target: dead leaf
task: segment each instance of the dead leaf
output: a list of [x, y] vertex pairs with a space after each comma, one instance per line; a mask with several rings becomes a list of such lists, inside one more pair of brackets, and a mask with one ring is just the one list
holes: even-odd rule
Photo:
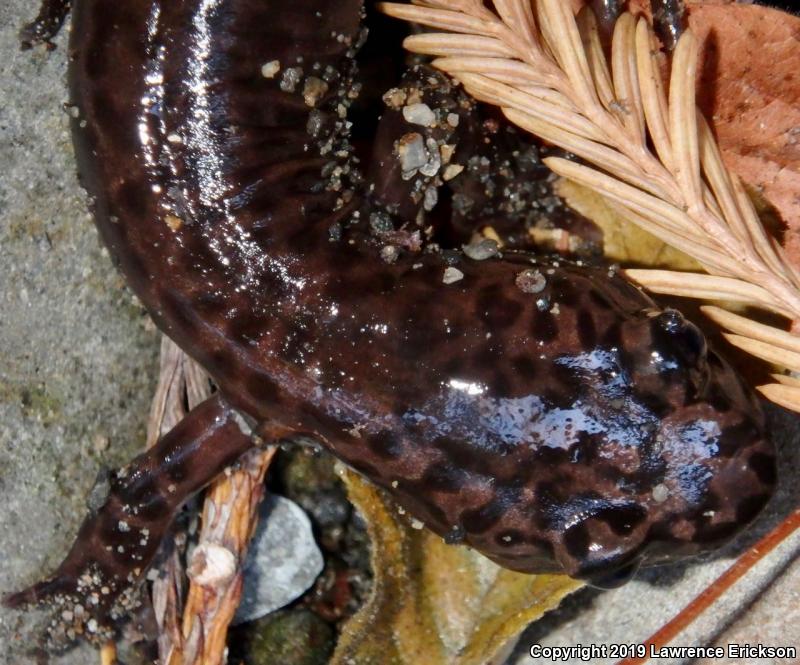
[[705, 63], [699, 85], [701, 107], [713, 121], [726, 164], [775, 207], [789, 227], [785, 245], [797, 257], [800, 250], [800, 105], [800, 18], [771, 9], [752, 5], [731, 5], [722, 7], [706, 6], [695, 8], [690, 15], [690, 24], [701, 38], [706, 38]]
[[683, 271], [702, 271], [701, 266], [693, 259], [679, 250], [673, 248], [646, 231], [630, 223], [611, 208], [603, 197], [588, 188], [570, 180], [560, 178], [556, 183], [555, 192], [573, 209], [596, 224], [603, 231], [603, 251], [608, 262], [619, 263], [627, 266], [642, 265], [650, 267]]
[[[788, 227], [784, 244], [796, 263], [800, 262], [800, 128], [800, 18], [765, 6], [705, 0], [687, 3], [689, 24], [703, 45], [698, 91], [698, 103], [703, 111], [712, 121], [726, 165], [775, 208]], [[631, 10], [649, 14], [649, 0], [632, 0]]]
[[564, 597], [584, 584], [561, 575], [527, 575], [503, 569], [468, 547], [445, 544], [442, 539], [426, 529], [414, 529], [385, 494], [352, 472], [342, 471], [350, 499], [367, 521], [372, 549], [372, 566], [375, 576], [371, 598], [344, 627], [331, 665], [371, 665], [407, 665], [423, 663], [446, 663], [456, 665], [485, 665], [504, 655], [506, 647], [527, 625], [557, 605]]

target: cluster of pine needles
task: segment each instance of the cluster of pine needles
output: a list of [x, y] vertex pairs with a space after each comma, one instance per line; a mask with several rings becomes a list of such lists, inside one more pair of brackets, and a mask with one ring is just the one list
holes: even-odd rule
[[544, 161], [553, 172], [601, 194], [620, 216], [695, 259], [706, 273], [632, 269], [625, 274], [652, 292], [724, 302], [727, 308], [708, 305], [701, 310], [724, 330], [728, 342], [781, 369], [772, 375], [775, 382], [757, 387], [768, 399], [794, 411], [800, 411], [800, 337], [731, 310], [767, 310], [800, 325], [800, 272], [788, 259], [783, 248], [765, 229], [739, 178], [725, 167], [710, 125], [696, 106], [695, 92], [699, 42], [690, 29], [681, 36], [673, 53], [667, 92], [660, 71], [663, 55], [648, 21], [624, 12], [616, 22], [609, 59], [605, 54], [594, 14], [587, 6], [575, 17], [570, 3], [559, 0], [495, 0], [491, 11], [482, 0], [414, 0], [414, 4], [381, 3], [383, 13], [437, 30], [407, 37], [404, 44], [409, 51], [434, 57], [432, 65], [456, 79], [477, 100], [500, 107], [510, 121], [533, 134], [582, 158], [583, 163], [552, 157]]

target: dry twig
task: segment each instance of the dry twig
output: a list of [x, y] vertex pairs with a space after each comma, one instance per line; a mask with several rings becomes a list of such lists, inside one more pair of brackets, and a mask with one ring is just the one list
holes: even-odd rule
[[[623, 217], [697, 260], [709, 274], [654, 270], [627, 270], [628, 276], [654, 292], [725, 301], [772, 311], [800, 326], [800, 273], [786, 258], [783, 248], [766, 233], [740, 180], [725, 167], [711, 129], [696, 106], [694, 94], [699, 44], [690, 30], [681, 37], [673, 55], [668, 95], [661, 80], [657, 40], [645, 19], [624, 13], [616, 23], [609, 62], [603, 51], [594, 14], [586, 7], [575, 17], [564, 0], [493, 0], [494, 12], [480, 0], [415, 0], [415, 4], [381, 3], [381, 9], [389, 15], [443, 31], [410, 36], [404, 42], [408, 50], [434, 57], [433, 65], [456, 79], [478, 100], [499, 106], [512, 123], [583, 158], [584, 164], [553, 157], [544, 160], [553, 171], [603, 195]], [[705, 309], [712, 319], [731, 332], [726, 338], [745, 351], [792, 372], [800, 372], [799, 337], [716, 308]], [[781, 380], [759, 388], [769, 399], [800, 412], [800, 385]]]
[[[210, 395], [212, 388], [207, 377], [201, 368], [191, 361], [175, 343], [166, 336], [162, 336], [159, 380], [152, 402], [147, 434], [147, 447], [154, 445], [160, 437], [181, 421], [188, 411]], [[159, 630], [158, 643], [160, 662], [166, 663], [169, 655], [182, 644], [181, 619], [185, 581], [185, 574], [182, 558], [186, 537], [186, 533], [179, 533], [173, 541], [163, 546], [170, 548], [155, 577], [152, 588], [152, 602]]]
[[245, 454], [235, 467], [214, 482], [205, 499], [199, 543], [193, 552], [188, 572], [191, 582], [187, 596], [182, 625], [183, 642], [181, 649], [174, 649], [166, 661], [165, 665], [222, 665], [225, 661], [227, 630], [238, 606], [242, 591], [242, 570], [248, 545], [257, 525], [258, 508], [264, 493], [264, 476], [277, 449], [271, 447], [266, 449], [255, 449]]
[[[153, 604], [159, 628], [158, 644], [161, 663], [165, 665], [213, 665], [224, 662], [227, 629], [240, 600], [242, 585], [241, 574], [247, 547], [256, 525], [258, 507], [264, 492], [263, 480], [276, 448], [253, 450], [213, 483], [206, 494], [198, 543], [193, 552], [188, 572], [191, 582], [184, 602], [185, 573], [179, 548], [173, 546], [161, 567], [153, 584]], [[152, 445], [183, 418], [195, 406], [211, 395], [212, 386], [207, 373], [164, 335], [162, 341], [159, 383], [153, 400], [148, 428], [148, 446]]]

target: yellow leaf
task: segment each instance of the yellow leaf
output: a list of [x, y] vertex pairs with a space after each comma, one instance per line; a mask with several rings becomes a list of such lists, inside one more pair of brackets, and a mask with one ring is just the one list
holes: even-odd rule
[[702, 267], [693, 259], [682, 252], [669, 246], [651, 234], [630, 223], [613, 210], [602, 197], [589, 189], [572, 181], [561, 178], [556, 182], [555, 192], [572, 208], [593, 222], [602, 230], [604, 239], [604, 254], [608, 260], [628, 266], [637, 265], [680, 271], [703, 271]]
[[563, 597], [581, 587], [584, 583], [559, 575], [527, 575], [503, 569], [468, 547], [445, 544], [442, 539], [426, 529], [414, 529], [385, 494], [353, 473], [346, 470], [343, 475], [350, 499], [367, 521], [372, 549], [372, 566], [375, 576], [371, 598], [345, 625], [331, 665], [407, 665], [423, 663], [446, 663], [456, 665], [484, 665], [503, 655], [505, 648], [527, 625], [558, 605]]

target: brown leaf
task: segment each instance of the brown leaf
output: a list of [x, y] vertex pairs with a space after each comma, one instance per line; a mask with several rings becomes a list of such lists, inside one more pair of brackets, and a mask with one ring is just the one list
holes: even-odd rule
[[484, 665], [501, 656], [508, 645], [527, 625], [558, 604], [563, 597], [582, 586], [581, 582], [559, 575], [526, 575], [501, 568], [470, 548], [445, 544], [442, 539], [426, 529], [414, 529], [385, 494], [353, 473], [345, 471], [343, 475], [351, 499], [367, 522], [372, 548], [372, 565], [375, 576], [371, 598], [345, 626], [330, 665], [360, 664], [400, 665], [424, 663], [449, 663], [455, 665]]
[[[698, 91], [698, 104], [713, 123], [726, 165], [776, 209], [788, 227], [784, 243], [795, 262], [800, 263], [800, 102], [800, 18], [768, 7], [722, 2], [697, 1], [688, 3], [689, 24], [703, 45]], [[632, 0], [631, 10], [649, 14], [649, 0]]]

